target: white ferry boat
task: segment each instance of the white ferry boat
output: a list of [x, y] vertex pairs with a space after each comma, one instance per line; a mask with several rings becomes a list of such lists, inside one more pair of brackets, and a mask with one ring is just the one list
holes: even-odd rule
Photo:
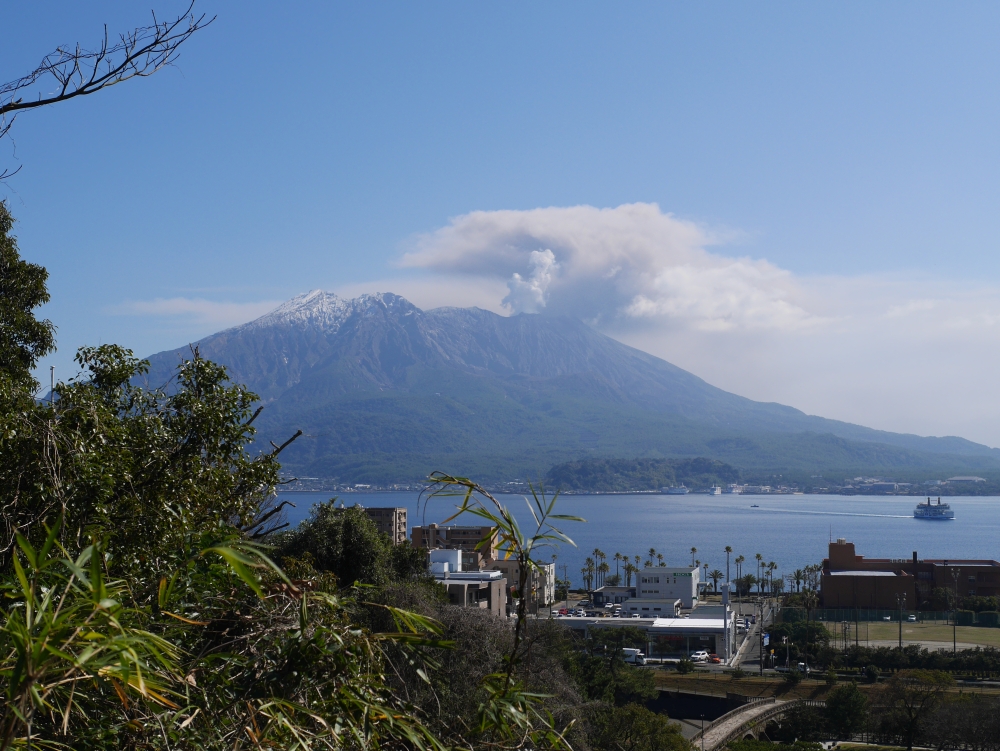
[[690, 493], [690, 489], [689, 489], [682, 484], [680, 486], [672, 487], [667, 488], [665, 492], [669, 495], [685, 495]]
[[943, 505], [939, 496], [937, 500], [937, 504], [932, 504], [930, 497], [928, 497], [926, 503], [919, 503], [914, 510], [914, 517], [921, 519], [946, 520], [954, 519], [954, 513], [946, 502]]
[[721, 495], [722, 491], [721, 487], [713, 485], [713, 486], [709, 488], [708, 493], [710, 495]]
[[729, 484], [727, 488], [723, 492], [727, 494], [741, 494], [743, 489], [741, 485], [735, 484]]

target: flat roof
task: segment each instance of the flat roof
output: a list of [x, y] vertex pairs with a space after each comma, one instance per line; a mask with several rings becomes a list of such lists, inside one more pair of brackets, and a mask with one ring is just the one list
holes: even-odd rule
[[449, 572], [446, 574], [435, 574], [435, 579], [440, 582], [455, 581], [487, 581], [498, 580], [504, 577], [501, 571], [484, 570], [482, 571], [454, 572]]
[[876, 571], [854, 570], [836, 570], [828, 572], [830, 576], [852, 576], [875, 577], [894, 577], [899, 576], [895, 571]]

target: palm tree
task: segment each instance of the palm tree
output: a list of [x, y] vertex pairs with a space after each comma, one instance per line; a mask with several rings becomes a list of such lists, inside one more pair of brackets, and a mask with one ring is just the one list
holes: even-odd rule
[[746, 558], [742, 555], [740, 555], [734, 561], [737, 566], [737, 579], [741, 578], [741, 568]]
[[584, 576], [587, 583], [587, 589], [589, 590], [593, 589], [593, 584], [595, 569], [595, 562], [593, 558], [587, 557], [585, 560], [585, 566], [583, 570]]
[[758, 586], [758, 594], [761, 594], [761, 567], [763, 563], [763, 558], [762, 554], [758, 553], [755, 556], [757, 562], [756, 575]]
[[797, 569], [791, 574], [790, 579], [796, 584], [796, 592], [801, 592], [801, 584], [805, 576], [805, 572], [801, 569]]
[[729, 582], [730, 580], [730, 556], [734, 549], [731, 546], [727, 545], [724, 550], [726, 554], [726, 563], [727, 567], [726, 572], [726, 581]]
[[607, 574], [610, 570], [610, 566], [606, 561], [602, 560], [600, 564], [597, 567], [597, 572], [600, 586], [604, 586]]
[[657, 554], [655, 548], [651, 547], [648, 552], [649, 561], [650, 560], [655, 560]]
[[767, 567], [768, 571], [770, 588], [773, 593], [774, 587], [774, 572], [777, 568], [777, 565], [774, 561], [769, 562]]
[[616, 575], [619, 575], [619, 564], [622, 560], [624, 556], [620, 552], [616, 552], [613, 557], [616, 563]]
[[692, 555], [692, 566], [696, 565], [695, 564], [694, 562], [695, 560], [695, 555], [697, 552], [697, 548], [693, 546], [690, 550], [690, 551]]
[[630, 588], [632, 580], [632, 575], [638, 571], [637, 567], [636, 567], [626, 558], [625, 563], [623, 569], [625, 576], [625, 586]]
[[634, 558], [636, 568], [638, 568], [641, 561], [641, 556], [639, 555], [635, 555]]
[[713, 589], [715, 593], [718, 593], [718, 581], [724, 577], [724, 573], [716, 569], [708, 573], [708, 577], [713, 583]]
[[657, 553], [657, 565], [661, 567], [665, 566], [663, 554], [659, 553]]

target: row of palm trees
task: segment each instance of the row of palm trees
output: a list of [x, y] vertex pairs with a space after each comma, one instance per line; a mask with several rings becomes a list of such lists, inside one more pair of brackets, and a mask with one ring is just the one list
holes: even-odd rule
[[[736, 565], [736, 576], [733, 580], [740, 594], [749, 595], [756, 585], [758, 595], [766, 592], [773, 595], [784, 592], [786, 580], [790, 591], [801, 592], [803, 588], [813, 591], [818, 590], [821, 565], [811, 565], [798, 569], [784, 577], [774, 575], [779, 566], [773, 561], [765, 561], [761, 553], [754, 555], [755, 573], [743, 573], [746, 556], [740, 555], [731, 560]], [[631, 586], [633, 577], [641, 570], [640, 563], [644, 567], [665, 566], [664, 556], [651, 547], [644, 558], [638, 554], [633, 557], [617, 552], [611, 558], [615, 564], [615, 573], [611, 574], [611, 567], [606, 554], [597, 547], [586, 559], [581, 572], [586, 588], [590, 590], [604, 586], [620, 586], [624, 580], [624, 586]], [[726, 572], [716, 569], [709, 572], [707, 563], [703, 564], [696, 557], [697, 547], [691, 547], [692, 566], [705, 566], [705, 581], [712, 581], [713, 591], [718, 592], [719, 581], [730, 580], [730, 558], [734, 549], [727, 545], [724, 550], [726, 557]]]

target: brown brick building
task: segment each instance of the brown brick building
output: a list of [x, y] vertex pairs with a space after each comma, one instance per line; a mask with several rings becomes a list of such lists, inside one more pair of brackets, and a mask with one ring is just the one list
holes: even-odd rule
[[894, 609], [899, 605], [897, 596], [905, 596], [907, 609], [929, 608], [933, 589], [940, 588], [956, 593], [960, 599], [969, 596], [994, 596], [1000, 594], [1000, 562], [988, 560], [944, 559], [919, 559], [916, 550], [910, 559], [871, 559], [856, 555], [854, 544], [842, 538], [829, 544], [829, 557], [823, 561], [821, 585], [821, 605], [826, 608]]
[[[471, 554], [480, 554], [481, 558], [477, 556], [477, 563], [487, 564], [497, 559], [497, 531], [495, 527], [487, 526], [441, 526], [432, 524], [425, 526], [414, 526], [411, 530], [411, 544], [415, 547], [421, 547], [429, 549], [444, 549], [461, 550]], [[478, 568], [480, 565], [469, 565], [463, 556], [463, 568]], [[477, 550], [477, 547], [482, 540], [489, 541]]]
[[388, 535], [394, 544], [399, 544], [407, 540], [407, 509], [398, 507], [375, 507], [363, 509], [366, 514], [376, 525], [381, 533]]

